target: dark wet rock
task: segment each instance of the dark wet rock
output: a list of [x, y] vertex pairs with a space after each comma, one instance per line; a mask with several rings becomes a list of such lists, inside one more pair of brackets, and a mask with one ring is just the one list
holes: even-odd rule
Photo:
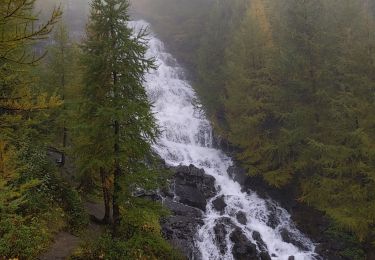
[[260, 253], [259, 256], [261, 260], [272, 260], [269, 254], [268, 253], [263, 251], [263, 252]]
[[218, 247], [221, 254], [225, 254], [225, 253], [227, 250], [226, 237], [228, 234], [228, 230], [236, 227], [235, 225], [230, 218], [226, 217], [219, 218], [221, 219], [216, 220], [216, 224], [214, 228], [215, 236], [215, 240], [217, 247]]
[[213, 206], [217, 211], [222, 212], [224, 211], [227, 205], [224, 199], [224, 196], [221, 196], [212, 201], [213, 205]]
[[[215, 180], [212, 176], [205, 174], [204, 169], [199, 169], [192, 165], [188, 166], [182, 166], [170, 168], [175, 173], [170, 183], [169, 188], [162, 191], [164, 199], [163, 203], [173, 214], [165, 218], [161, 221], [163, 235], [171, 244], [177, 248], [189, 259], [199, 259], [201, 258], [195, 245], [195, 236], [198, 229], [204, 224], [202, 210], [206, 210], [207, 201], [216, 195]], [[174, 197], [178, 202], [173, 200]]]
[[157, 191], [148, 191], [138, 187], [136, 187], [132, 194], [134, 196], [132, 197], [143, 198], [149, 199], [155, 201], [159, 201], [163, 198], [158, 193]]
[[188, 185], [196, 187], [200, 190], [206, 199], [212, 198], [216, 195], [215, 178], [205, 173], [203, 169], [198, 169], [193, 164], [189, 166], [180, 166], [175, 168], [175, 175], [176, 185]]
[[280, 223], [279, 219], [280, 211], [280, 210], [275, 204], [267, 202], [266, 205], [267, 208], [269, 212], [267, 225], [273, 228], [274, 230]]
[[234, 244], [233, 249], [232, 247], [232, 252], [234, 259], [239, 260], [258, 260], [259, 258], [256, 247], [256, 245], [252, 243], [247, 238], [242, 232], [240, 228], [236, 228], [230, 235], [230, 239]]
[[240, 211], [236, 214], [236, 218], [239, 223], [243, 225], [246, 225], [247, 223], [247, 218], [245, 213], [241, 211]]
[[261, 252], [267, 252], [267, 246], [263, 240], [260, 233], [258, 231], [254, 231], [252, 234], [252, 238], [255, 240], [257, 245]]
[[197, 209], [174, 201], [168, 198], [166, 198], [163, 203], [163, 205], [171, 211], [174, 215], [178, 215], [190, 217], [194, 219], [201, 219], [203, 215], [201, 211]]
[[303, 250], [309, 250], [303, 243], [294, 237], [292, 233], [290, 233], [287, 229], [283, 228], [280, 231], [281, 236], [284, 242], [286, 242], [294, 245], [300, 249]]
[[217, 247], [218, 247], [221, 254], [224, 255], [227, 249], [226, 239], [227, 233], [228, 235], [226, 225], [222, 223], [217, 223], [214, 228], [215, 236], [215, 240]]
[[230, 166], [227, 170], [228, 175], [235, 181], [241, 184], [241, 185], [245, 184], [247, 179], [248, 179], [248, 175], [247, 175], [246, 171], [239, 167], [235, 166]]
[[175, 194], [174, 193], [174, 184], [169, 183], [169, 185], [166, 185], [168, 186], [162, 188], [161, 193], [162, 197], [174, 198]]
[[290, 256], [289, 255], [288, 260], [295, 260], [295, 257], [294, 256]]
[[204, 196], [196, 187], [180, 185], [176, 185], [175, 192], [176, 195], [181, 203], [186, 204], [186, 205], [198, 208], [204, 211], [206, 208], [207, 202]]
[[199, 227], [203, 225], [203, 217], [202, 212], [198, 209], [181, 204], [170, 199], [166, 198], [164, 201], [164, 205], [174, 214], [170, 216], [161, 220], [163, 237], [167, 240], [174, 246], [180, 250], [186, 256], [190, 259], [196, 257], [197, 251], [195, 246], [194, 239], [196, 233]]
[[261, 234], [257, 231], [253, 231], [252, 236], [252, 238], [256, 241], [262, 241], [263, 243], [262, 237], [261, 239]]
[[174, 186], [175, 190], [175, 194], [178, 198], [181, 203], [204, 210], [206, 210], [207, 200], [215, 196], [216, 194], [215, 182], [215, 178], [209, 175], [205, 174], [204, 169], [199, 169], [192, 165], [188, 166], [180, 166], [175, 168], [175, 173], [174, 177], [175, 181]]

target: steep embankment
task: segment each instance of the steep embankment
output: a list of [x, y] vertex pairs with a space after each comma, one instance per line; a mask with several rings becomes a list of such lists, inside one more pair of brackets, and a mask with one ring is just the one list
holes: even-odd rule
[[[171, 166], [187, 165], [178, 169], [175, 177], [174, 194], [170, 203], [177, 202], [196, 209], [202, 211], [204, 221], [195, 223], [199, 226], [194, 238], [194, 245], [190, 242], [185, 250], [188, 255], [196, 255], [203, 259], [244, 259], [244, 257], [267, 259], [285, 259], [294, 257], [298, 259], [320, 259], [314, 252], [315, 245], [297, 229], [291, 220], [288, 212], [269, 199], [262, 199], [255, 193], [250, 190], [243, 192], [239, 183], [233, 180], [227, 171], [233, 161], [220, 150], [213, 147], [212, 128], [201, 109], [195, 93], [184, 77], [183, 71], [178, 65], [173, 57], [165, 51], [163, 43], [155, 37], [151, 37], [148, 56], [157, 58], [158, 69], [147, 76], [146, 90], [154, 106], [153, 110], [163, 133], [154, 147], [158, 154]], [[173, 239], [175, 231], [182, 227], [172, 223], [173, 229], [169, 228], [169, 234]], [[146, 24], [140, 21], [133, 24], [138, 28]], [[189, 223], [182, 228], [188, 229]], [[182, 241], [173, 241], [178, 245]], [[194, 165], [202, 170], [196, 169]]]
[[[343, 2], [331, 1], [248, 1], [244, 0], [228, 1], [204, 1], [202, 9], [195, 1], [157, 0], [139, 13], [151, 20], [153, 27], [180, 61], [187, 65], [194, 86], [209, 116], [216, 133], [234, 148], [233, 155], [245, 171], [260, 180], [271, 194], [283, 197], [286, 192], [291, 194], [285, 204], [300, 205], [302, 210], [300, 223], [307, 222], [312, 209], [320, 214], [313, 215], [325, 222], [322, 232], [330, 241], [340, 241], [333, 248], [341, 258], [362, 259], [373, 251], [375, 204], [375, 188], [374, 119], [375, 90], [373, 73], [375, 56], [374, 47], [374, 12], [368, 1], [347, 0]], [[139, 3], [149, 4], [144, 0]]]

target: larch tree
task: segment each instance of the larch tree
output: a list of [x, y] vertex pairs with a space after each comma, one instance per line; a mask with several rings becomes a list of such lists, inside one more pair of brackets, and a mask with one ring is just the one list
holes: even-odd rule
[[[82, 92], [82, 102], [80, 108], [79, 128], [80, 136], [77, 151], [82, 155], [81, 168], [85, 171], [101, 174], [104, 194], [105, 210], [104, 222], [109, 222], [110, 212], [110, 196], [112, 200], [113, 234], [116, 238], [121, 219], [120, 210], [121, 199], [128, 195], [127, 176], [137, 174], [145, 163], [145, 159], [151, 152], [151, 144], [157, 136], [157, 129], [148, 99], [143, 85], [144, 77], [148, 70], [154, 68], [154, 60], [146, 58], [147, 44], [146, 31], [134, 32], [128, 25], [129, 17], [128, 12], [129, 4], [128, 0], [94, 0], [91, 5], [91, 14], [87, 28], [87, 35], [82, 46], [83, 55], [82, 60], [84, 67], [84, 86]], [[113, 184], [109, 185], [112, 179]]]
[[61, 167], [65, 166], [68, 137], [68, 121], [69, 117], [68, 113], [69, 106], [72, 102], [71, 92], [75, 85], [78, 85], [76, 81], [79, 74], [76, 64], [78, 55], [76, 46], [74, 44], [71, 40], [69, 34], [65, 25], [60, 23], [57, 27], [53, 35], [52, 42], [48, 48], [47, 56], [43, 65], [37, 73], [43, 77], [41, 87], [45, 90], [58, 95], [63, 103], [59, 109], [55, 111], [53, 116], [56, 124], [56, 127], [52, 129], [55, 141], [52, 143], [55, 143], [53, 149], [61, 153], [61, 159], [58, 161]]
[[[61, 13], [59, 9], [54, 10], [51, 17], [46, 23], [37, 25], [38, 19], [32, 13], [35, 0], [7, 0], [0, 3], [0, 113], [0, 144], [1, 148], [0, 155], [1, 160], [0, 173], [6, 175], [10, 173], [5, 170], [10, 168], [9, 162], [3, 161], [12, 157], [9, 155], [14, 153], [15, 147], [25, 133], [34, 132], [39, 123], [37, 118], [41, 111], [46, 111], [51, 108], [55, 108], [61, 104], [58, 97], [44, 93], [37, 93], [33, 87], [34, 82], [30, 72], [30, 68], [43, 58], [43, 55], [38, 56], [31, 51], [31, 47], [39, 40], [43, 39], [49, 35], [55, 23], [59, 20]], [[13, 167], [16, 163], [14, 160]]]
[[241, 147], [241, 153], [238, 154], [238, 158], [245, 162], [246, 167], [251, 174], [264, 173], [268, 171], [267, 166], [269, 163], [267, 156], [272, 142], [270, 142], [273, 136], [277, 125], [277, 112], [272, 105], [275, 93], [277, 89], [271, 79], [271, 64], [273, 49], [273, 42], [269, 19], [266, 12], [266, 4], [263, 0], [252, 1], [247, 10], [245, 16], [239, 28], [235, 34], [232, 44], [227, 48], [226, 55], [226, 96], [224, 104], [229, 131], [229, 141], [232, 143]]

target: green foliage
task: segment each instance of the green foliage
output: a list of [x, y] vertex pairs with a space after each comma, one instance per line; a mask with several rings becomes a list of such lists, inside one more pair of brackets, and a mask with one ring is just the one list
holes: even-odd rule
[[[195, 85], [218, 134], [236, 147], [235, 155], [249, 174], [262, 176], [267, 183], [278, 188], [294, 183], [298, 183], [299, 200], [325, 212], [341, 228], [354, 234], [358, 240], [369, 243], [374, 240], [375, 216], [374, 177], [375, 171], [374, 142], [375, 80], [374, 76], [375, 56], [375, 22], [373, 1], [361, 0], [328, 1], [318, 0], [305, 1], [293, 0], [272, 1], [268, 0], [236, 1], [217, 1], [210, 1], [210, 8], [204, 10], [203, 26], [184, 39], [199, 35], [199, 47], [189, 53], [191, 63], [196, 64], [192, 71], [196, 81]], [[175, 22], [171, 25], [157, 28], [163, 35], [186, 26], [185, 21]], [[348, 248], [347, 257], [355, 259], [360, 253]], [[167, 17], [178, 17], [179, 13], [177, 8], [175, 13], [170, 14], [165, 10]], [[159, 19], [149, 12], [144, 14], [146, 18]], [[162, 7], [162, 0], [154, 3]], [[188, 8], [180, 12], [189, 12]], [[176, 2], [179, 7], [185, 6]]]
[[1, 236], [0, 241], [0, 256], [11, 258], [19, 257], [23, 259], [33, 259], [49, 246], [53, 234], [65, 224], [60, 216], [64, 213], [61, 209], [51, 207], [48, 212], [36, 215], [30, 215], [26, 218], [16, 214], [0, 214], [0, 232]]
[[4, 194], [1, 198], [0, 217], [1, 226], [0, 231], [1, 236], [0, 241], [0, 255], [10, 257], [19, 257], [27, 259], [35, 257], [48, 247], [54, 233], [66, 227], [74, 231], [80, 231], [87, 223], [87, 217], [78, 193], [74, 191], [57, 176], [56, 170], [48, 158], [44, 149], [26, 138], [19, 141], [20, 145], [17, 151], [13, 153], [12, 161], [17, 163], [14, 168], [15, 175], [7, 179], [6, 183], [3, 187]]
[[342, 256], [349, 259], [357, 260], [361, 260], [366, 259], [365, 253], [361, 247], [360, 243], [358, 241], [354, 235], [346, 232], [344, 232], [338, 228], [333, 226], [326, 231], [324, 232], [327, 234], [335, 241], [346, 244], [345, 245], [345, 249], [343, 251], [339, 252], [341, 256]]
[[119, 209], [120, 201], [129, 196], [131, 185], [134, 185], [134, 176], [146, 174], [149, 169], [147, 162], [148, 158], [152, 157], [151, 146], [157, 136], [158, 131], [145, 90], [143, 86], [145, 73], [154, 68], [154, 60], [145, 58], [147, 49], [146, 30], [142, 28], [141, 32], [135, 32], [126, 25], [130, 19], [128, 14], [129, 2], [117, 0], [94, 0], [91, 5], [91, 13], [86, 32], [87, 36], [81, 47], [82, 51], [81, 60], [83, 68], [83, 86], [81, 90], [80, 102], [77, 108], [77, 115], [74, 134], [74, 149], [78, 166], [82, 175], [86, 179], [90, 176], [101, 176], [106, 212], [105, 218], [109, 218], [109, 192], [111, 192], [113, 210], [114, 228], [119, 225]]
[[[147, 49], [146, 32], [142, 31], [134, 38], [133, 31], [127, 27], [128, 15], [128, 2], [116, 0], [94, 1], [86, 38], [80, 50], [72, 41], [70, 33], [64, 25], [59, 25], [48, 47], [48, 54], [35, 55], [31, 50], [43, 51], [44, 39], [48, 39], [53, 27], [61, 16], [60, 9], [53, 9], [52, 16], [43, 25], [34, 14], [34, 0], [7, 0], [0, 3], [0, 228], [0, 258], [35, 259], [48, 248], [55, 234], [63, 229], [73, 233], [79, 233], [88, 225], [88, 217], [79, 193], [73, 188], [72, 178], [67, 173], [74, 175], [75, 167], [70, 159], [65, 165], [65, 157], [72, 149], [78, 157], [76, 161], [83, 182], [96, 184], [99, 173], [103, 172], [102, 189], [107, 191], [105, 201], [109, 206], [109, 197], [113, 198], [114, 220], [119, 221], [118, 234], [124, 241], [106, 235], [94, 241], [84, 259], [178, 259], [179, 257], [162, 237], [159, 219], [166, 214], [160, 205], [152, 202], [133, 199], [131, 195], [135, 188], [156, 189], [164, 183], [166, 174], [155, 167], [157, 163], [151, 152], [151, 145], [158, 133], [143, 84], [145, 72], [154, 67], [153, 60], [144, 58]], [[120, 221], [115, 209], [119, 209], [120, 201], [126, 203], [127, 208], [121, 208], [124, 219]], [[56, 156], [61, 157], [59, 170], [56, 166]], [[73, 21], [68, 21], [69, 26], [77, 28]], [[52, 1], [44, 1], [44, 8]]]
[[164, 216], [168, 213], [161, 206], [152, 201], [141, 199], [132, 199], [125, 204], [128, 205], [122, 208], [122, 218], [121, 225], [119, 229], [119, 237], [115, 239], [108, 233], [100, 237], [100, 239], [86, 242], [74, 255], [71, 259], [127, 259], [131, 260], [136, 259], [168, 259], [172, 260], [179, 259], [184, 259], [162, 238], [161, 229], [159, 222], [160, 217]]
[[44, 24], [38, 21], [38, 17], [33, 14], [34, 0], [9, 0], [0, 2], [0, 28], [1, 32], [0, 49], [0, 172], [0, 257], [7, 258], [35, 259], [39, 254], [48, 248], [54, 234], [64, 228], [69, 228], [77, 231], [83, 227], [87, 220], [82, 203], [77, 193], [57, 175], [57, 169], [47, 153], [47, 148], [50, 143], [50, 137], [46, 129], [52, 125], [53, 110], [61, 105], [61, 99], [52, 91], [48, 91], [42, 87], [32, 68], [43, 58], [45, 54], [37, 55], [31, 51], [33, 46], [48, 36], [61, 14], [59, 9], [53, 10], [52, 15]]

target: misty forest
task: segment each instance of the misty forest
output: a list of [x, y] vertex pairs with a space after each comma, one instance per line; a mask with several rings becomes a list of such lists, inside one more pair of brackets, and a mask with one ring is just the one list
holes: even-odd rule
[[155, 260], [375, 260], [375, 0], [0, 0], [0, 259], [72, 259]]

